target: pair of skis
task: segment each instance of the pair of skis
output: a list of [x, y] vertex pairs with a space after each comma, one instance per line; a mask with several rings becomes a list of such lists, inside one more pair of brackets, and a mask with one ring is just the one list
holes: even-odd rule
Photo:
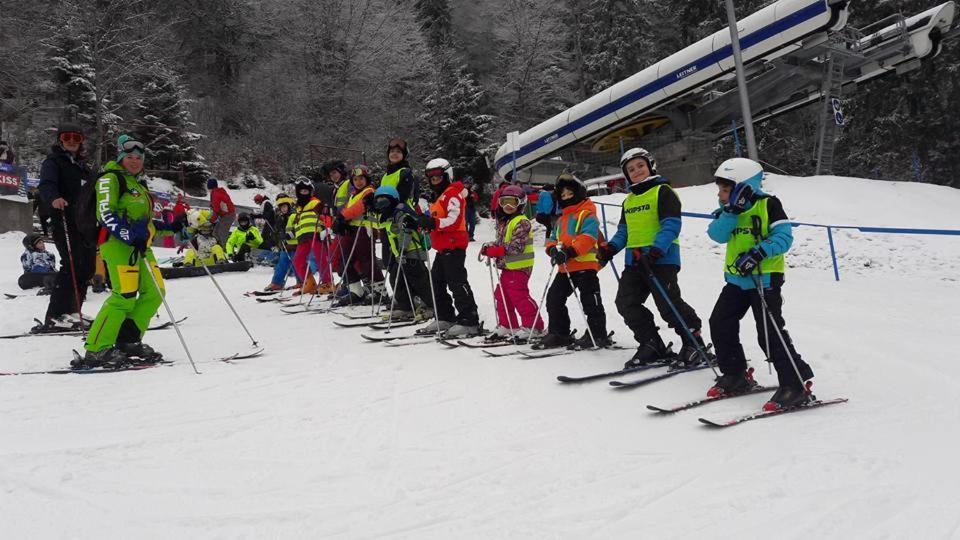
[[[157, 367], [175, 365], [174, 361], [160, 359], [156, 362], [136, 361], [119, 366], [82, 369], [71, 368], [13, 372], [0, 372], [0, 376], [45, 375], [90, 374], [113, 373], [131, 371], [139, 371]], [[237, 353], [211, 360], [215, 362], [232, 363], [238, 360], [254, 358], [262, 355], [265, 349], [257, 348], [247, 353]], [[80, 353], [74, 350], [74, 359], [80, 359]]]
[[[714, 428], [723, 428], [735, 426], [746, 422], [835, 404], [846, 403], [849, 398], [839, 398], [820, 400], [812, 396], [812, 400], [801, 405], [769, 411], [763, 410], [723, 420], [714, 420], [701, 417], [697, 419], [703, 425]], [[672, 414], [696, 408], [719, 401], [756, 394], [776, 391], [778, 387], [757, 385], [743, 392], [704, 397], [671, 406], [646, 405], [648, 410], [663, 415]], [[588, 382], [627, 375], [662, 367], [668, 367], [670, 363], [661, 361], [643, 366], [577, 377], [573, 377], [561, 375], [557, 377], [559, 382], [568, 384]], [[634, 388], [672, 377], [680, 374], [702, 370], [710, 366], [703, 365], [685, 369], [675, 370], [627, 382], [615, 380], [608, 383], [615, 388]]]
[[[81, 336], [85, 335], [85, 332], [81, 330], [64, 330], [66, 331], [52, 332], [40, 332], [36, 333], [28, 332], [20, 333], [16, 334], [0, 335], [0, 339], [13, 339], [37, 336]], [[148, 331], [164, 330], [173, 326], [173, 322], [167, 321], [167, 322], [157, 325], [148, 328]], [[177, 324], [180, 324], [188, 318], [184, 317], [177, 321]]]

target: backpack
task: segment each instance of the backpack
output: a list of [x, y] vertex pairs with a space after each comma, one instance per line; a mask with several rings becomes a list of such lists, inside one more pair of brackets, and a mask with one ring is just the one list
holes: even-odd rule
[[88, 179], [83, 182], [76, 203], [73, 216], [76, 223], [77, 229], [82, 238], [87, 244], [95, 246], [99, 243], [102, 225], [97, 218], [96, 209], [97, 204], [96, 197], [96, 187], [101, 176], [113, 175], [117, 181], [119, 188], [118, 198], [124, 194], [127, 189], [126, 182], [115, 172], [110, 172], [102, 172], [93, 180]]

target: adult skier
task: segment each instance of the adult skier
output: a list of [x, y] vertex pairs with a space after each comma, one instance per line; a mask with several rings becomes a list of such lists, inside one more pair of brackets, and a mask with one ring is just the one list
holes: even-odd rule
[[218, 244], [224, 247], [231, 228], [236, 218], [236, 211], [235, 206], [227, 190], [219, 186], [219, 182], [216, 178], [210, 177], [207, 182], [207, 187], [210, 194], [210, 207], [212, 211], [210, 223], [214, 225], [214, 236], [216, 237]]
[[226, 247], [226, 254], [235, 262], [240, 262], [246, 260], [251, 250], [258, 248], [263, 243], [263, 238], [261, 233], [257, 227], [252, 224], [250, 215], [246, 213], [241, 213], [237, 219], [237, 226], [229, 236]]
[[434, 201], [430, 208], [430, 214], [420, 217], [421, 229], [430, 233], [431, 245], [437, 253], [433, 263], [431, 273], [436, 304], [435, 309], [438, 330], [451, 338], [471, 336], [479, 333], [479, 316], [465, 266], [466, 250], [469, 240], [466, 224], [466, 190], [463, 183], [454, 179], [454, 169], [446, 159], [436, 158], [428, 162], [425, 173], [431, 187]]
[[[777, 371], [779, 388], [764, 406], [765, 411], [801, 405], [811, 399], [805, 383], [814, 376], [812, 369], [798, 354], [786, 329], [782, 312], [785, 263], [784, 256], [793, 243], [792, 227], [779, 199], [762, 192], [760, 185], [764, 173], [760, 163], [744, 158], [732, 158], [722, 163], [714, 173], [721, 208], [714, 212], [714, 219], [708, 227], [708, 236], [716, 242], [726, 244], [724, 286], [711, 314], [710, 327], [721, 375], [707, 394], [711, 396], [738, 393], [749, 389], [756, 384], [749, 374], [743, 348], [739, 339], [739, 323], [748, 309], [752, 310], [757, 328], [758, 343]], [[769, 311], [765, 315], [761, 293]], [[756, 287], [759, 280], [763, 291]]]
[[[378, 227], [384, 231], [392, 255], [389, 270], [394, 287], [394, 309], [390, 315], [392, 321], [415, 319], [425, 320], [433, 317], [433, 306], [429, 278], [425, 262], [428, 258], [423, 235], [418, 231], [419, 221], [416, 213], [411, 207], [401, 201], [401, 195], [394, 186], [380, 186], [374, 193], [374, 207], [378, 216]], [[415, 311], [417, 299], [425, 306], [418, 316]]]
[[[586, 186], [576, 177], [568, 173], [561, 176], [557, 181], [556, 190], [562, 212], [552, 236], [548, 241], [546, 251], [551, 258], [551, 264], [558, 267], [558, 272], [547, 294], [546, 307], [549, 319], [547, 335], [540, 342], [541, 348], [552, 348], [573, 345], [579, 348], [592, 348], [595, 342], [598, 347], [608, 347], [611, 343], [607, 335], [605, 313], [601, 298], [598, 271], [600, 267], [597, 257], [597, 249], [602, 240], [595, 205], [587, 196]], [[575, 289], [579, 291], [579, 297], [589, 327], [580, 338], [575, 340], [570, 332], [571, 320], [565, 303]]]
[[[694, 310], [682, 299], [678, 281], [680, 266], [679, 234], [681, 229], [681, 201], [665, 179], [656, 173], [656, 163], [652, 155], [642, 148], [631, 148], [622, 155], [620, 163], [624, 176], [630, 183], [629, 193], [624, 200], [617, 232], [599, 252], [602, 263], [609, 261], [620, 251], [626, 248], [625, 263], [616, 298], [617, 309], [639, 344], [637, 351], [626, 364], [627, 368], [664, 360], [673, 356], [667, 348], [659, 334], [652, 313], [643, 304], [652, 295], [660, 315], [679, 336], [683, 344], [679, 354], [674, 360], [676, 367], [689, 367], [707, 360], [700, 355], [706, 348], [700, 335], [701, 321]], [[663, 296], [650, 277], [651, 272], [665, 290], [668, 298]], [[678, 319], [669, 303], [677, 309], [684, 321]], [[684, 322], [691, 333], [684, 329]]]
[[500, 282], [493, 293], [497, 314], [497, 327], [491, 335], [492, 339], [510, 339], [514, 337], [523, 340], [539, 340], [543, 335], [544, 323], [537, 310], [537, 303], [530, 295], [528, 283], [534, 266], [534, 253], [532, 224], [523, 213], [527, 200], [522, 188], [515, 186], [508, 186], [501, 192], [496, 213], [496, 241], [484, 245], [481, 249], [481, 254], [494, 259], [500, 272]]
[[345, 272], [346, 280], [349, 284], [349, 295], [336, 301], [335, 305], [350, 305], [364, 301], [367, 296], [367, 292], [363, 285], [363, 280], [371, 280], [370, 289], [373, 293], [381, 298], [386, 297], [386, 291], [383, 274], [372, 252], [374, 239], [372, 235], [377, 223], [373, 206], [375, 189], [373, 185], [370, 169], [363, 165], [355, 165], [351, 172], [352, 193], [335, 221], [335, 230], [340, 235], [341, 241], [340, 246], [345, 252], [344, 257], [349, 259]]
[[56, 284], [51, 294], [43, 324], [33, 328], [32, 332], [52, 332], [77, 329], [89, 321], [81, 321], [80, 308], [86, 297], [88, 282], [93, 274], [96, 255], [97, 230], [95, 212], [90, 200], [93, 196], [92, 184], [85, 191], [82, 187], [91, 181], [91, 172], [81, 147], [85, 139], [81, 129], [77, 124], [63, 123], [58, 128], [57, 141], [41, 165], [39, 190], [41, 207], [50, 214], [53, 239], [61, 259]]
[[104, 303], [91, 326], [85, 345], [86, 352], [83, 358], [73, 361], [74, 368], [91, 368], [106, 365], [121, 365], [133, 357], [146, 361], [156, 361], [162, 356], [141, 341], [150, 321], [162, 302], [163, 280], [150, 245], [158, 230], [178, 231], [183, 226], [180, 220], [168, 225], [153, 218], [153, 202], [147, 187], [140, 177], [143, 170], [145, 153], [144, 145], [127, 135], [121, 135], [117, 141], [117, 159], [106, 164], [102, 175], [97, 181], [97, 217], [102, 226], [100, 252], [106, 264], [112, 286], [111, 294]]

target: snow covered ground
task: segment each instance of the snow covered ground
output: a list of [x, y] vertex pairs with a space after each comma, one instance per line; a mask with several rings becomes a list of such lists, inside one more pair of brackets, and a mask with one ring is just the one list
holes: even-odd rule
[[[217, 277], [269, 354], [230, 365], [210, 361], [213, 357], [246, 349], [250, 343], [206, 277], [169, 281], [169, 302], [178, 316], [190, 316], [182, 328], [204, 375], [193, 375], [173, 330], [150, 333], [146, 340], [178, 362], [173, 366], [115, 374], [0, 377], [0, 532], [10, 538], [960, 538], [955, 491], [960, 475], [957, 459], [960, 381], [954, 351], [959, 298], [960, 238], [837, 233], [843, 281], [834, 282], [824, 230], [801, 227], [790, 255], [785, 314], [798, 348], [817, 372], [815, 391], [820, 397], [849, 396], [850, 403], [711, 432], [697, 424], [697, 416], [722, 418], [759, 408], [766, 395], [745, 397], [664, 418], [647, 413], [645, 404], [672, 404], [701, 396], [713, 381], [709, 372], [692, 373], [633, 391], [614, 391], [603, 381], [568, 388], [555, 382], [556, 374], [576, 375], [618, 368], [630, 353], [606, 351], [535, 360], [484, 358], [478, 350], [448, 350], [433, 344], [396, 348], [362, 341], [359, 330], [337, 328], [330, 321], [337, 315], [285, 315], [240, 293], [261, 287], [269, 280], [265, 269]], [[853, 225], [960, 229], [960, 191], [932, 186], [833, 178], [773, 178], [765, 188], [782, 197], [788, 213], [800, 221]], [[721, 250], [705, 237], [706, 220], [684, 221], [682, 286], [687, 299], [705, 320], [722, 285]], [[4, 340], [0, 372], [63, 367], [80, 341], [68, 336]], [[45, 297], [1, 300], [0, 334], [25, 330], [44, 311]], [[0, 291], [15, 292], [21, 234], [4, 234], [0, 238]], [[469, 250], [471, 280], [485, 320], [494, 323], [486, 269], [475, 262], [478, 243]], [[633, 344], [614, 307], [615, 276], [608, 269], [601, 273], [609, 324], [622, 344]], [[713, 185], [680, 189], [685, 211], [709, 212], [716, 205]], [[532, 288], [539, 299], [549, 270], [545, 256], [539, 253]], [[742, 328], [748, 356], [760, 358], [750, 320]], [[92, 313], [105, 295], [92, 295], [87, 309]], [[757, 362], [761, 382], [776, 380]], [[489, 225], [484, 223], [478, 237], [489, 238]]]

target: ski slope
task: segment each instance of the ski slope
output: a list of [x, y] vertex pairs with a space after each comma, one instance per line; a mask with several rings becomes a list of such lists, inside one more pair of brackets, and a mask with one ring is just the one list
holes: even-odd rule
[[[956, 501], [960, 377], [954, 350], [959, 292], [960, 238], [836, 233], [843, 282], [834, 282], [824, 230], [800, 227], [790, 254], [784, 312], [798, 349], [816, 371], [815, 392], [822, 398], [846, 396], [851, 402], [715, 431], [700, 427], [696, 417], [723, 418], [759, 409], [767, 395], [738, 398], [663, 418], [647, 412], [646, 404], [669, 405], [702, 396], [713, 381], [709, 370], [687, 374], [637, 390], [615, 391], [602, 381], [576, 386], [562, 386], [554, 378], [617, 369], [631, 353], [624, 351], [589, 352], [543, 359], [486, 358], [477, 350], [449, 350], [433, 344], [393, 347], [362, 341], [359, 330], [335, 328], [332, 314], [283, 315], [275, 305], [240, 296], [267, 283], [267, 269], [216, 277], [268, 354], [233, 364], [210, 362], [211, 358], [247, 349], [251, 344], [207, 278], [170, 280], [168, 298], [176, 316], [189, 316], [182, 329], [203, 374], [194, 375], [172, 329], [148, 334], [146, 341], [178, 363], [139, 372], [0, 377], [0, 537], [14, 538], [960, 538]], [[764, 188], [782, 197], [787, 212], [799, 221], [853, 225], [960, 229], [960, 191], [942, 187], [840, 178], [771, 177]], [[685, 219], [682, 238], [684, 296], [705, 321], [722, 286], [722, 250], [705, 237], [706, 220]], [[39, 337], [1, 341], [0, 372], [64, 367], [80, 340], [68, 337]], [[44, 296], [1, 300], [0, 334], [26, 330], [46, 307]], [[15, 293], [22, 234], [0, 235], [0, 290]], [[471, 282], [487, 326], [494, 324], [488, 273], [476, 260], [477, 242], [468, 253]], [[614, 307], [615, 281], [610, 269], [600, 273], [609, 324], [620, 344], [634, 345]], [[685, 210], [706, 213], [716, 206], [714, 186], [679, 189]], [[762, 383], [776, 382], [763, 365], [751, 319], [744, 320], [742, 341]], [[538, 300], [549, 272], [546, 257], [539, 252], [532, 288]], [[106, 295], [91, 295], [87, 309], [92, 313]], [[487, 240], [492, 230], [485, 222], [477, 236]], [[662, 324], [667, 340], [678, 339]], [[574, 310], [574, 326], [584, 327]]]

